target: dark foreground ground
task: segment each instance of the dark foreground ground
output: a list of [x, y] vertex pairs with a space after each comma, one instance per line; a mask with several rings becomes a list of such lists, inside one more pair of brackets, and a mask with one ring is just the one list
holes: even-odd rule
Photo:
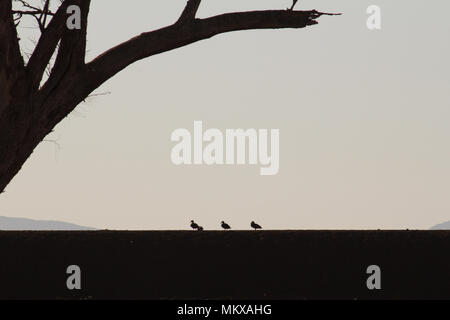
[[[32, 299], [258, 299], [432, 299], [450, 299], [450, 232], [444, 231], [291, 231], [167, 232], [127, 232], [90, 231], [86, 232], [0, 232], [0, 299]], [[70, 265], [79, 265], [82, 271], [82, 289], [70, 291], [66, 286], [66, 268]], [[368, 290], [366, 286], [366, 268], [373, 264], [381, 266], [381, 290]]]

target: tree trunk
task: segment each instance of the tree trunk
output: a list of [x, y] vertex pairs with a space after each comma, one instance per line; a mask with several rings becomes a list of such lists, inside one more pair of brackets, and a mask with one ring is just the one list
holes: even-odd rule
[[17, 173], [39, 142], [34, 132], [37, 129], [32, 127], [32, 114], [26, 112], [33, 106], [25, 101], [14, 100], [14, 105], [8, 105], [5, 113], [4, 113], [0, 122], [0, 193], [4, 192], [6, 186]]
[[31, 154], [40, 141], [44, 138], [46, 134], [37, 124], [35, 117], [36, 113], [34, 109], [32, 98], [29, 88], [27, 88], [27, 82], [22, 80], [17, 80], [11, 87], [10, 95], [11, 99], [9, 104], [3, 105], [4, 109], [0, 117], [0, 193], [3, 193], [6, 186], [18, 172], [24, 163]]
[[[83, 90], [84, 86], [77, 86], [78, 77], [67, 77], [46, 90], [42, 89], [37, 92], [32, 89], [32, 83], [26, 78], [22, 78], [17, 80], [14, 85], [10, 85], [12, 91], [9, 93], [11, 103], [7, 105], [3, 105], [4, 111], [0, 117], [0, 194], [4, 192], [7, 185], [19, 171], [37, 146], [48, 134], [52, 132], [53, 128], [77, 106], [89, 93]], [[84, 74], [81, 70], [78, 75]]]

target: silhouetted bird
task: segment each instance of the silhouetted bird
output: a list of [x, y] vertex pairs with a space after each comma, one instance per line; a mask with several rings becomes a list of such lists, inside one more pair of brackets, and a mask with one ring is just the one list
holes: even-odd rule
[[228, 224], [223, 221], [221, 223], [221, 227], [226, 230], [231, 229], [231, 228]]
[[291, 11], [295, 8], [294, 7], [298, 1], [299, 0], [293, 0], [293, 3], [290, 9]]
[[190, 225], [192, 229], [198, 229], [199, 228], [198, 224], [195, 223], [194, 220], [191, 220], [191, 224]]
[[197, 230], [199, 231], [203, 231], [205, 229], [201, 226], [198, 226]]
[[251, 227], [256, 230], [257, 229], [262, 229], [262, 227], [253, 221], [251, 223]]

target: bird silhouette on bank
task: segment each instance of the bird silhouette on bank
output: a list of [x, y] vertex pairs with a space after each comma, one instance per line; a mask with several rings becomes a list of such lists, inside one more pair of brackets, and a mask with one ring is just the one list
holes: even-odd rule
[[251, 226], [254, 230], [261, 229], [262, 229], [262, 227], [253, 221], [251, 222]]
[[230, 225], [229, 225], [223, 221], [221, 223], [221, 227], [226, 230], [227, 230], [231, 229]]
[[293, 3], [290, 9], [291, 11], [295, 8], [294, 7], [298, 1], [299, 0], [293, 0]]
[[192, 229], [197, 230], [198, 230], [199, 227], [197, 223], [194, 222], [194, 220], [191, 220], [191, 224], [190, 225]]
[[197, 230], [199, 231], [203, 231], [205, 229], [201, 226], [198, 226]]

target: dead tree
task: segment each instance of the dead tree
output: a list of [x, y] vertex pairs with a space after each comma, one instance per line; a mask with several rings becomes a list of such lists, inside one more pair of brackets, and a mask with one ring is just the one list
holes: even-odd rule
[[[202, 19], [195, 17], [202, 0], [189, 0], [179, 19], [172, 25], [156, 30], [143, 33], [106, 51], [90, 62], [85, 63], [87, 23], [91, 0], [55, 0], [59, 5], [54, 12], [50, 11], [50, 0], [42, 0], [40, 6], [34, 6], [25, 0], [0, 0], [0, 193], [4, 192], [5, 188], [17, 173], [39, 143], [81, 102], [106, 81], [131, 64], [139, 60], [210, 38], [218, 34], [240, 30], [261, 29], [302, 28], [317, 24], [316, 19], [325, 14], [314, 10], [308, 11], [278, 10], [238, 12], [224, 14]], [[18, 38], [17, 25], [25, 14], [34, 17], [40, 30], [41, 34], [28, 60], [23, 58]], [[74, 4], [81, 9], [81, 29], [70, 30], [66, 24], [69, 15], [68, 8]], [[48, 75], [44, 76], [54, 54], [56, 58]], [[11, 2], [18, 2], [22, 5], [20, 11], [15, 9]]]

